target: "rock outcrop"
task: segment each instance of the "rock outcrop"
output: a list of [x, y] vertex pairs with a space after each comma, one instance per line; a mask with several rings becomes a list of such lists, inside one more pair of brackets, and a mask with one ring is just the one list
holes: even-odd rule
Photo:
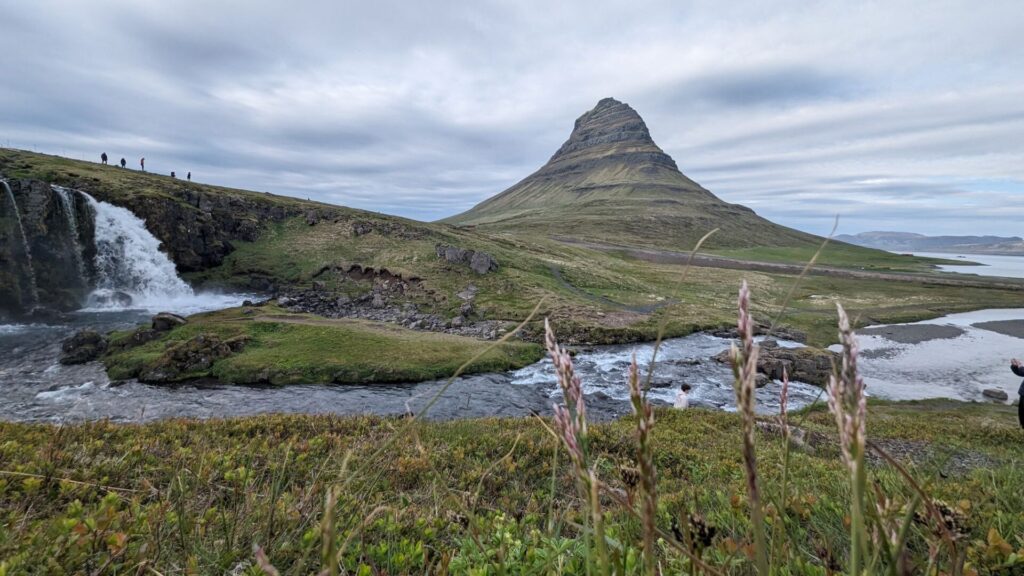
[[[782, 379], [784, 369], [790, 380], [825, 386], [833, 369], [833, 363], [838, 361], [839, 355], [831, 351], [812, 347], [790, 348], [781, 347], [774, 340], [764, 340], [760, 345], [757, 368], [759, 374], [758, 387], [765, 385], [770, 381]], [[713, 358], [720, 363], [730, 363], [729, 351], [725, 350]]]
[[439, 244], [434, 247], [438, 258], [453, 264], [460, 264], [469, 266], [475, 272], [482, 275], [498, 270], [498, 263], [494, 257], [489, 254], [484, 252], [464, 249], [444, 244]]
[[108, 347], [108, 342], [105, 336], [93, 330], [83, 330], [62, 342], [61, 350], [60, 363], [66, 365], [80, 364], [96, 360], [105, 353]]
[[211, 368], [216, 361], [227, 357], [242, 350], [246, 343], [246, 338], [240, 337], [224, 339], [214, 334], [201, 334], [168, 348], [157, 361], [142, 371], [138, 376], [139, 380], [148, 383], [166, 383], [186, 380]]
[[86, 198], [75, 191], [54, 187], [38, 180], [11, 180], [0, 183], [0, 316], [21, 316], [47, 310], [65, 311], [78, 308], [89, 292], [94, 275], [95, 233], [92, 210]]

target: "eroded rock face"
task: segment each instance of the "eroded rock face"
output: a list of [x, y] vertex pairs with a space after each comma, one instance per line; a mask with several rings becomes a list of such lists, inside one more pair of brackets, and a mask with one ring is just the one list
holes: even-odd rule
[[497, 271], [499, 266], [496, 260], [488, 253], [464, 249], [444, 244], [439, 244], [435, 246], [435, 250], [438, 257], [450, 263], [467, 265], [475, 272], [482, 275], [491, 272]]
[[38, 310], [68, 311], [80, 308], [89, 292], [94, 275], [95, 241], [94, 215], [86, 198], [76, 191], [59, 189], [37, 180], [10, 180], [0, 186], [0, 316], [26, 316]]
[[62, 351], [59, 362], [65, 365], [70, 365], [86, 363], [97, 359], [107, 350], [108, 342], [105, 336], [93, 330], [82, 330], [63, 342], [61, 347]]

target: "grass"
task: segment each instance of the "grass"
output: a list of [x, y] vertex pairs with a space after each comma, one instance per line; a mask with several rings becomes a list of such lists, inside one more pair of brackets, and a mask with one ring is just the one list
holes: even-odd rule
[[[103, 359], [111, 379], [135, 378], [179, 365], [182, 358], [171, 359], [175, 352], [186, 347], [199, 336], [222, 341], [244, 338], [245, 344], [241, 351], [189, 370], [174, 372], [170, 380], [213, 378], [226, 383], [250, 384], [413, 382], [447, 377], [469, 359], [489, 346], [488, 342], [452, 335], [415, 331], [385, 324], [353, 319], [329, 320], [301, 314], [291, 314], [269, 304], [248, 315], [238, 308], [191, 316], [187, 325], [175, 329], [159, 339], [137, 347], [125, 347], [130, 332], [118, 333], [112, 340], [112, 352]], [[541, 348], [534, 344], [512, 342], [488, 353], [470, 367], [471, 372], [503, 371], [518, 368], [537, 361], [541, 355]]]
[[[326, 492], [359, 465], [367, 468], [338, 498], [334, 508], [335, 539], [345, 573], [581, 573], [586, 556], [582, 544], [583, 509], [554, 438], [536, 420], [518, 419], [415, 423], [407, 440], [374, 457], [376, 447], [394, 433], [394, 421], [373, 417], [265, 416], [203, 422], [174, 420], [142, 425], [120, 425], [104, 422], [61, 426], [0, 423], [0, 519], [0, 558], [9, 573], [125, 573], [152, 568], [162, 574], [222, 574], [243, 565], [241, 573], [256, 574], [251, 547], [258, 543], [281, 574], [311, 574], [320, 567]], [[900, 404], [872, 403], [869, 409], [871, 439], [908, 447], [903, 461], [934, 497], [963, 512], [969, 565], [982, 574], [1015, 573], [1024, 549], [1024, 464], [1012, 408], [933, 401]], [[738, 416], [721, 412], [657, 410], [652, 450], [658, 473], [657, 527], [664, 531], [698, 529], [688, 516], [695, 513], [714, 533], [700, 557], [727, 573], [750, 573], [751, 556]], [[847, 477], [834, 444], [825, 442], [812, 451], [793, 450], [789, 467], [789, 498], [781, 503], [775, 490], [785, 454], [779, 437], [756, 433], [770, 526], [784, 521], [789, 574], [824, 574], [829, 563], [842, 563], [847, 545]], [[615, 489], [628, 490], [618, 467], [634, 467], [634, 418], [590, 427], [591, 448], [601, 478]], [[606, 499], [604, 506], [609, 539], [638, 572], [642, 528], [625, 506]], [[687, 559], [665, 539], [657, 542], [659, 564], [666, 573], [689, 571]], [[801, 422], [806, 429], [834, 439], [834, 418], [823, 409], [814, 409]], [[870, 474], [896, 497], [908, 498], [894, 470], [875, 462]], [[912, 542], [923, 547], [929, 528], [915, 525]], [[914, 548], [914, 562], [926, 562], [927, 548]]]
[[[819, 265], [879, 272], [926, 272], [933, 271], [935, 265], [947, 264], [960, 264], [960, 261], [946, 259], [922, 257], [893, 253], [881, 250], [868, 249], [840, 242], [830, 242], [823, 251], [819, 261]], [[712, 250], [714, 254], [731, 258], [759, 262], [802, 263], [809, 260], [816, 248], [811, 246], [779, 247], [762, 246], [756, 247]]]

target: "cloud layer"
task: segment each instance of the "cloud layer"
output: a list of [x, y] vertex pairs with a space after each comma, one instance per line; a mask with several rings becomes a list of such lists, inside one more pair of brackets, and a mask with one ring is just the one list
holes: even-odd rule
[[135, 166], [142, 155], [153, 172], [190, 171], [200, 181], [271, 191], [428, 220], [459, 212], [515, 183], [543, 164], [566, 138], [576, 117], [607, 95], [627, 101], [645, 117], [654, 137], [684, 172], [727, 201], [743, 203], [775, 221], [814, 232], [826, 232], [838, 212], [845, 232], [886, 229], [938, 234], [1022, 234], [1024, 227], [1024, 18], [1017, 2], [747, 3], [644, 1], [624, 3], [331, 1], [295, 0], [289, 3], [111, 0], [0, 2], [0, 76], [0, 144], [90, 159], [104, 151]]

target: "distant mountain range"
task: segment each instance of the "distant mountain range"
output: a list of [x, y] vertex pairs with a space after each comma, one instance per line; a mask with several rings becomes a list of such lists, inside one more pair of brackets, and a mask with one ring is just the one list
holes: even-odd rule
[[881, 231], [872, 231], [851, 235], [838, 235], [836, 240], [864, 247], [903, 252], [934, 252], [1024, 256], [1024, 240], [1020, 237], [978, 236], [929, 236], [913, 233]]

